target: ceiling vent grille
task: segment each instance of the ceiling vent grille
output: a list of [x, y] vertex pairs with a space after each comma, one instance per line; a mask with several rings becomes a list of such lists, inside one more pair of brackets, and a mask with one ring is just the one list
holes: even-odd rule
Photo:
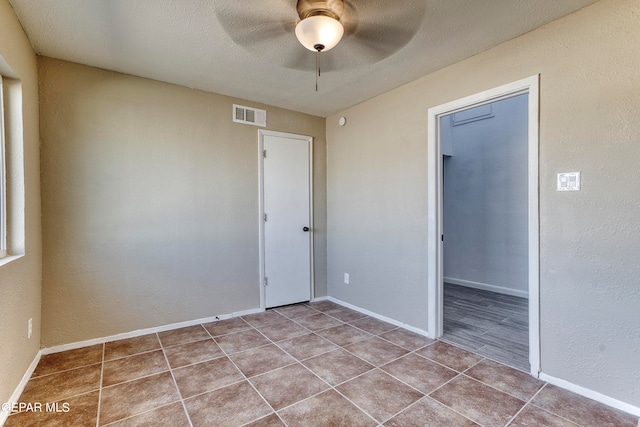
[[266, 111], [239, 105], [233, 104], [233, 122], [248, 124], [257, 126], [266, 127]]

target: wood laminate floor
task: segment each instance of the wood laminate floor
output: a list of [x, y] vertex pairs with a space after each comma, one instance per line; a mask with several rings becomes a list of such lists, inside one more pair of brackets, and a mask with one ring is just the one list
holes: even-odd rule
[[444, 283], [444, 334], [442, 339], [473, 352], [527, 372], [529, 371], [528, 352], [528, 299]]

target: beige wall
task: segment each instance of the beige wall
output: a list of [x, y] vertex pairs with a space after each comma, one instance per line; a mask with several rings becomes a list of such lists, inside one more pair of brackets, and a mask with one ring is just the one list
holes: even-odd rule
[[[327, 119], [328, 159], [328, 288], [329, 295], [426, 330], [427, 326], [427, 108], [539, 73], [541, 77], [540, 120], [541, 363], [543, 372], [640, 407], [640, 315], [639, 258], [640, 250], [640, 180], [637, 175], [640, 168], [640, 6], [637, 0], [604, 0], [574, 14], [490, 50], [425, 77]], [[556, 172], [582, 171], [582, 192], [573, 193], [555, 192]], [[342, 114], [349, 120], [343, 129], [336, 124]], [[351, 285], [342, 284], [342, 273], [349, 272]]]
[[267, 109], [268, 129], [314, 136], [314, 158], [316, 294], [326, 295], [326, 154], [325, 119], [186, 88], [48, 58], [38, 58], [42, 146], [43, 262], [43, 346], [50, 346], [259, 307], [258, 238], [258, 127], [232, 123], [232, 103]]
[[[36, 57], [9, 3], [5, 0], [0, 0], [0, 74], [14, 78], [11, 91], [11, 107], [16, 107], [9, 114], [15, 118], [22, 116], [22, 129], [12, 121], [7, 144], [9, 167], [8, 185], [14, 192], [8, 196], [9, 212], [13, 214], [9, 221], [24, 229], [25, 236], [24, 249], [26, 255], [0, 268], [0, 401], [6, 403], [39, 350], [40, 342], [41, 283], [41, 245], [38, 112], [37, 74]], [[20, 185], [21, 165], [11, 166], [11, 156], [20, 155], [20, 144], [22, 149], [24, 172], [24, 190]], [[33, 337], [27, 340], [28, 318], [33, 318]], [[24, 210], [20, 202], [12, 203], [22, 198], [15, 192], [25, 193]], [[21, 86], [22, 102], [18, 99]]]

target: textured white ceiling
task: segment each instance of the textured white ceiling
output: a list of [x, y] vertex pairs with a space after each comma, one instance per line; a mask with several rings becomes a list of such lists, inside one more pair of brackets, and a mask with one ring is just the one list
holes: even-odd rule
[[[597, 0], [350, 0], [348, 22], [352, 30], [337, 47], [321, 56], [325, 69], [320, 78], [319, 91], [315, 93], [315, 55], [298, 44], [293, 31], [297, 17], [295, 10], [296, 0], [9, 0], [38, 54], [250, 100], [325, 117], [513, 38], [595, 2]], [[399, 38], [400, 42], [388, 46], [383, 42]]]

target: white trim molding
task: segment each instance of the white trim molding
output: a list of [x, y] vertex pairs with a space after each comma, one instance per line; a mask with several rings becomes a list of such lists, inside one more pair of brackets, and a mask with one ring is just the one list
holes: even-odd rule
[[443, 281], [446, 283], [477, 289], [513, 296], [524, 298], [528, 298], [528, 292], [523, 290], [519, 290], [505, 287], [478, 282], [461, 279], [452, 278], [448, 277], [443, 277]]
[[[40, 349], [36, 354], [33, 360], [16, 388], [11, 396], [7, 402], [0, 402], [0, 404], [9, 403], [15, 403], [19, 402], [20, 397], [37, 366], [40, 360], [43, 353]], [[0, 407], [0, 426], [3, 426], [10, 414], [10, 411], [6, 411]]]
[[584, 387], [577, 385], [565, 380], [540, 372], [540, 379], [548, 383], [567, 390], [574, 393], [628, 413], [640, 417], [640, 407], [629, 404]]
[[427, 178], [428, 186], [427, 199], [428, 203], [427, 222], [428, 237], [427, 248], [428, 253], [427, 266], [427, 294], [428, 336], [434, 339], [441, 338], [443, 330], [443, 254], [442, 237], [443, 233], [442, 154], [439, 126], [440, 118], [446, 115], [474, 107], [494, 102], [521, 94], [528, 93], [528, 210], [529, 274], [528, 282], [529, 308], [529, 361], [532, 375], [538, 378], [540, 371], [539, 277], [539, 101], [539, 74], [428, 109], [428, 157]]
[[346, 307], [375, 318], [382, 321], [389, 323], [407, 330], [429, 338], [429, 334], [425, 331], [402, 322], [396, 320], [362, 308], [340, 300], [329, 296], [328, 300], [340, 305]]
[[108, 336], [45, 348], [40, 351], [45, 355], [66, 351], [103, 343], [146, 335], [154, 333], [163, 332], [190, 326], [213, 322], [252, 314], [260, 313], [265, 310], [258, 308], [233, 313], [192, 320], [155, 327], [142, 329]]

